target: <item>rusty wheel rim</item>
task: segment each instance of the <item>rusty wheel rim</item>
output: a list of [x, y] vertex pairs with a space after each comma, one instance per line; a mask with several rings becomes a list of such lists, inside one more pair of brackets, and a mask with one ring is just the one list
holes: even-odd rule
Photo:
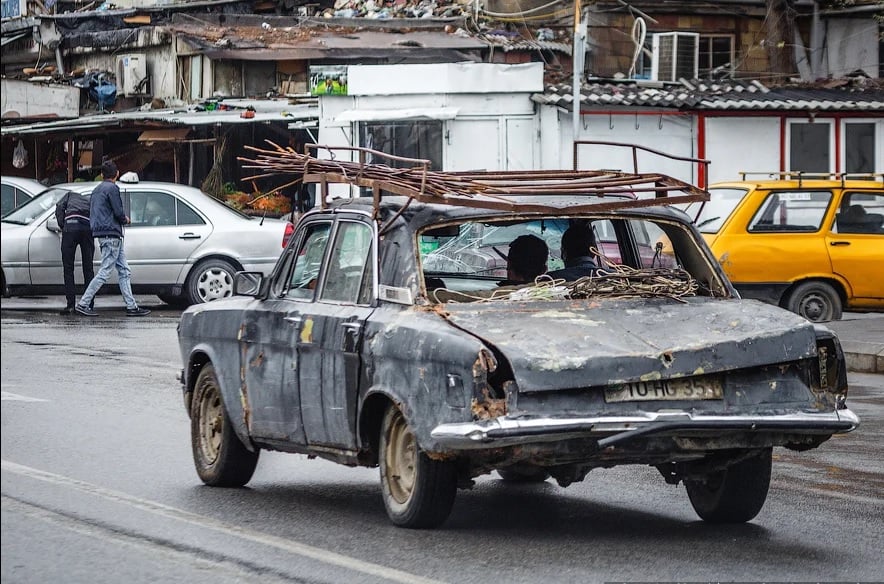
[[200, 449], [208, 464], [214, 463], [220, 454], [223, 420], [223, 411], [219, 392], [213, 383], [209, 383], [204, 391], [200, 406]]
[[406, 503], [411, 496], [414, 488], [416, 473], [416, 464], [417, 446], [414, 436], [401, 413], [397, 412], [394, 416], [389, 428], [387, 438], [387, 446], [385, 454], [386, 476], [390, 494], [395, 501], [400, 504]]

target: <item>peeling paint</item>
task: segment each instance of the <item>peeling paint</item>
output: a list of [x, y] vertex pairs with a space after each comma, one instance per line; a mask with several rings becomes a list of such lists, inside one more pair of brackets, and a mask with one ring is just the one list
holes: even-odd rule
[[314, 322], [312, 318], [307, 318], [304, 322], [300, 334], [300, 338], [301, 342], [306, 343], [313, 343], [312, 334], [313, 326]]

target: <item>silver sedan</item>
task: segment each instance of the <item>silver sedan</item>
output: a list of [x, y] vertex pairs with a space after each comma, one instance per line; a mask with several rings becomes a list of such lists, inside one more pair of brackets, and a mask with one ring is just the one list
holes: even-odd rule
[[2, 176], [0, 179], [0, 186], [2, 186], [2, 203], [0, 203], [0, 216], [4, 216], [18, 206], [29, 200], [41, 192], [47, 189], [47, 186], [37, 181], [32, 179], [14, 176]]
[[[139, 294], [155, 294], [165, 302], [178, 305], [203, 303], [232, 295], [233, 276], [237, 270], [259, 271], [269, 274], [293, 232], [292, 223], [283, 220], [245, 215], [193, 187], [170, 183], [151, 182], [119, 183], [125, 211], [132, 221], [125, 229], [125, 250], [132, 272], [132, 290]], [[5, 296], [63, 293], [63, 277], [60, 250], [60, 231], [54, 215], [55, 204], [69, 191], [83, 193], [94, 189], [97, 183], [80, 183], [56, 184], [2, 219], [2, 287]], [[111, 291], [116, 291], [116, 274], [105, 287]], [[76, 282], [81, 285], [80, 268], [75, 268]], [[100, 258], [97, 250], [93, 261], [98, 269]]]

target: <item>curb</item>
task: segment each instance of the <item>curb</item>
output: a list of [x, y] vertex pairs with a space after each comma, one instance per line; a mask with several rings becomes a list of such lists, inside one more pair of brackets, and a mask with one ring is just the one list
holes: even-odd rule
[[884, 374], [884, 345], [870, 342], [843, 340], [842, 344], [848, 371], [858, 373], [873, 373]]

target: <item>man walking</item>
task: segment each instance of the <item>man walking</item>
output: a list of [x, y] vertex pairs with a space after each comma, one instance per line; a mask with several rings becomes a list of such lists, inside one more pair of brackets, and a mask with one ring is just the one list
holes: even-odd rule
[[84, 286], [88, 285], [94, 277], [94, 242], [90, 224], [90, 203], [91, 193], [80, 194], [73, 192], [69, 192], [56, 204], [55, 215], [59, 225], [62, 229], [61, 252], [66, 303], [66, 307], [60, 313], [64, 315], [73, 314], [76, 298], [76, 292], [74, 272], [76, 248], [80, 248]]
[[150, 310], [139, 307], [134, 299], [131, 288], [131, 272], [126, 259], [123, 244], [123, 225], [129, 224], [129, 217], [125, 215], [119, 188], [116, 184], [119, 173], [114, 161], [105, 161], [102, 165], [103, 181], [92, 191], [90, 209], [90, 222], [93, 236], [98, 239], [102, 259], [99, 271], [91, 281], [75, 309], [77, 313], [87, 316], [97, 316], [97, 312], [90, 307], [98, 291], [107, 281], [113, 268], [117, 270], [118, 284], [126, 305], [126, 316], [146, 316]]

